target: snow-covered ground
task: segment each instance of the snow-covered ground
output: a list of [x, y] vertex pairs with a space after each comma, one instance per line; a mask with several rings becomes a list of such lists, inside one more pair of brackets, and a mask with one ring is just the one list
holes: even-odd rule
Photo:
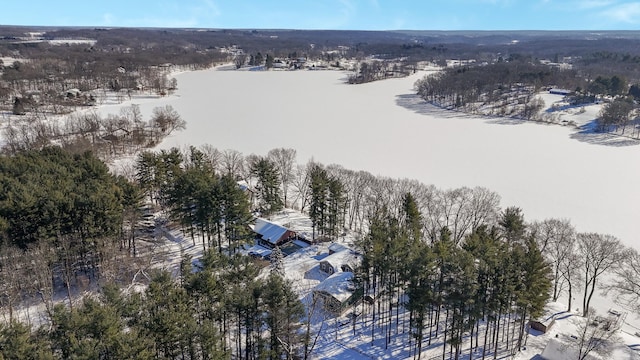
[[[441, 110], [428, 105], [414, 95], [413, 83], [425, 74], [359, 85], [344, 85], [347, 74], [335, 71], [249, 72], [207, 70], [177, 74], [179, 88], [175, 96], [138, 98], [119, 104], [104, 104], [98, 109], [102, 114], [118, 113], [121, 107], [139, 103], [145, 119], [149, 117], [153, 107], [171, 104], [187, 122], [187, 130], [175, 133], [161, 143], [160, 148], [210, 144], [220, 149], [235, 149], [245, 153], [266, 154], [270, 149], [281, 147], [296, 148], [300, 164], [312, 159], [326, 164], [336, 163], [348, 168], [396, 178], [411, 178], [443, 188], [484, 186], [502, 195], [502, 206], [520, 206], [528, 220], [556, 217], [569, 218], [579, 231], [594, 231], [615, 235], [628, 245], [640, 250], [640, 241], [637, 217], [640, 212], [640, 169], [636, 164], [640, 155], [640, 143], [629, 139], [583, 133], [571, 126], [561, 126], [498, 118], [479, 117]], [[363, 334], [349, 335], [350, 326], [342, 330], [327, 333], [318, 348], [319, 358], [390, 358], [403, 357], [402, 353], [365, 351], [369, 346]], [[285, 270], [301, 294], [307, 293], [323, 279], [316, 266], [325, 251], [325, 244], [306, 248], [286, 258]], [[561, 119], [585, 125], [595, 117], [600, 107], [590, 105], [583, 113], [577, 108], [567, 108], [552, 112]], [[175, 233], [166, 250], [176, 254], [188, 252], [198, 255], [201, 247]], [[546, 335], [530, 339], [528, 351], [517, 358], [528, 359], [542, 351], [536, 342], [545, 343], [550, 338]], [[627, 325], [623, 338], [629, 346], [639, 344], [633, 333], [634, 325]], [[600, 313], [612, 307], [610, 300], [601, 298], [593, 300]], [[299, 215], [287, 212], [281, 223], [292, 223]], [[559, 322], [555, 331], [571, 332], [571, 326]], [[544, 94], [547, 107], [560, 99]], [[637, 321], [630, 315], [628, 321]], [[324, 323], [329, 330], [331, 322]]]
[[[335, 163], [356, 170], [365, 170], [378, 175], [413, 178], [443, 188], [466, 186], [483, 186], [498, 192], [503, 197], [502, 206], [521, 206], [528, 221], [553, 217], [569, 218], [579, 231], [594, 231], [615, 235], [628, 245], [640, 249], [637, 215], [640, 211], [640, 167], [635, 165], [640, 155], [640, 143], [625, 138], [585, 133], [575, 127], [545, 124], [500, 118], [479, 117], [441, 110], [428, 105], [414, 95], [412, 84], [424, 74], [354, 86], [344, 84], [345, 73], [331, 71], [265, 72], [208, 71], [182, 73], [177, 76], [179, 88], [176, 95], [159, 100], [152, 99], [136, 100], [146, 117], [154, 106], [170, 104], [187, 120], [187, 130], [174, 134], [160, 144], [160, 148], [181, 147], [208, 143], [220, 149], [235, 149], [245, 153], [265, 154], [272, 148], [289, 147], [297, 150], [299, 163], [312, 159], [326, 164]], [[288, 260], [286, 267], [299, 292], [309, 290], [323, 279], [312, 259], [325, 250], [310, 246]], [[359, 358], [384, 357], [380, 354], [361, 355], [363, 348], [345, 332], [345, 339], [333, 341], [334, 334], [323, 341], [318, 350], [321, 356]], [[600, 106], [592, 105], [584, 109], [567, 107], [549, 113], [563, 123], [589, 124], [597, 115]], [[625, 327], [627, 345], [638, 344], [633, 334], [639, 320], [631, 314]], [[528, 359], [542, 351], [535, 341], [546, 344], [547, 336], [530, 340], [529, 350], [518, 358]], [[612, 300], [596, 295], [594, 305], [601, 313], [612, 307]], [[562, 100], [559, 96], [543, 94], [547, 108]], [[122, 105], [101, 107], [102, 112], [117, 112]], [[560, 323], [556, 331], [572, 332]]]
[[[591, 231], [613, 234], [627, 244], [640, 249], [640, 231], [637, 225], [637, 215], [640, 211], [640, 166], [635, 165], [640, 157], [640, 142], [625, 138], [583, 133], [574, 127], [544, 124], [500, 118], [477, 117], [437, 109], [426, 104], [414, 95], [413, 84], [424, 72], [406, 78], [394, 79], [359, 85], [344, 85], [345, 73], [333, 71], [259, 72], [220, 71], [212, 70], [182, 73], [176, 76], [179, 88], [175, 95], [159, 99], [135, 99], [146, 118], [155, 106], [171, 104], [187, 122], [187, 130], [172, 134], [160, 144], [161, 148], [196, 146], [207, 143], [221, 149], [235, 149], [245, 153], [266, 154], [270, 149], [278, 147], [295, 148], [301, 163], [311, 159], [327, 164], [335, 163], [354, 170], [365, 170], [374, 174], [400, 178], [411, 178], [446, 189], [464, 186], [484, 186], [501, 194], [503, 206], [520, 206], [528, 220], [552, 217], [569, 218], [579, 231]], [[599, 111], [593, 107], [578, 115], [579, 109], [571, 108], [555, 113], [563, 119], [585, 123]], [[119, 105], [101, 106], [101, 113], [116, 112], [129, 101]], [[550, 107], [553, 103], [545, 94], [545, 103]]]
[[[401, 329], [407, 330], [408, 315], [401, 316], [398, 334], [394, 331], [389, 345], [385, 350], [384, 335], [378, 333], [372, 342], [368, 305], [360, 304], [356, 312], [366, 315], [359, 317], [355, 325], [348, 316], [351, 310], [347, 310], [343, 315], [336, 317], [317, 308], [313, 310], [313, 333], [319, 332], [318, 342], [313, 352], [312, 359], [412, 359], [413, 355], [407, 343], [407, 336]], [[550, 340], [561, 342], [560, 351], [570, 351], [577, 346], [577, 340], [571, 337], [578, 335], [578, 326], [586, 321], [577, 310], [568, 312], [564, 302], [548, 303], [544, 314], [541, 318], [547, 325], [552, 317], [555, 321], [546, 334], [532, 330], [522, 351], [516, 354], [513, 359], [520, 360], [539, 359]], [[284, 258], [285, 277], [291, 281], [294, 289], [309, 309], [311, 305], [311, 291], [330, 275], [320, 271], [319, 264], [328, 254], [329, 243], [318, 243], [304, 248]], [[637, 320], [634, 315], [628, 315], [620, 330], [616, 331], [610, 359], [640, 359], [640, 337], [634, 334], [640, 330], [634, 324]], [[288, 227], [300, 233], [311, 232], [311, 224], [308, 217], [293, 210], [286, 209], [270, 218], [272, 221]], [[606, 318], [615, 316], [608, 310], [619, 311], [624, 318], [623, 311], [612, 304], [610, 300], [599, 297], [593, 301], [598, 315]], [[442, 359], [441, 338], [434, 341], [433, 346], [424, 346], [421, 359]], [[341, 244], [352, 248], [354, 239], [351, 233], [336, 240]], [[463, 346], [463, 359], [468, 359], [469, 338]], [[556, 359], [569, 359], [569, 353], [557, 353]], [[512, 358], [508, 353], [498, 355], [499, 360]], [[262, 271], [264, 277], [272, 270], [270, 265]], [[475, 354], [473, 358], [479, 358], [482, 354]], [[575, 303], [581, 303], [579, 295]], [[493, 358], [491, 353], [488, 358]]]

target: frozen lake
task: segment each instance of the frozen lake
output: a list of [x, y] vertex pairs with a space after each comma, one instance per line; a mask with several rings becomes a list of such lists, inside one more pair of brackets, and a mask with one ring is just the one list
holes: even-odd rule
[[[550, 217], [569, 218], [580, 232], [591, 231], [613, 234], [627, 244], [640, 249], [640, 145], [608, 146], [577, 140], [572, 137], [575, 131], [566, 127], [519, 122], [511, 120], [481, 118], [440, 111], [420, 104], [413, 95], [413, 83], [424, 74], [361, 85], [347, 85], [343, 83], [344, 73], [329, 71], [268, 72], [206, 71], [177, 74], [179, 89], [175, 96], [159, 100], [137, 100], [147, 119], [153, 107], [165, 104], [171, 104], [187, 122], [187, 130], [172, 135], [160, 144], [161, 148], [179, 147], [209, 143], [220, 150], [235, 149], [246, 155], [252, 153], [263, 155], [274, 147], [296, 148], [300, 164], [312, 158], [325, 164], [336, 163], [353, 170], [365, 170], [377, 175], [414, 179], [443, 188], [483, 186], [498, 192], [502, 198], [502, 206], [522, 207], [527, 220], [540, 220]], [[117, 112], [120, 106], [104, 106], [100, 112]]]

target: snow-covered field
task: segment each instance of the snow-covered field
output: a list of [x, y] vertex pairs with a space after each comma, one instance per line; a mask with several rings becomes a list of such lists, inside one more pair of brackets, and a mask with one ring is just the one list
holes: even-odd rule
[[[612, 234], [631, 246], [640, 249], [640, 230], [637, 219], [640, 209], [640, 167], [636, 164], [640, 156], [640, 142], [627, 139], [581, 133], [573, 127], [524, 122], [511, 119], [475, 117], [437, 109], [425, 104], [413, 94], [413, 84], [423, 73], [400, 79], [393, 79], [360, 85], [344, 85], [345, 73], [330, 71], [260, 72], [212, 71], [187, 72], [177, 75], [179, 88], [176, 95], [160, 99], [134, 99], [147, 118], [154, 106], [171, 104], [187, 122], [187, 130], [174, 134], [160, 143], [160, 148], [181, 147], [208, 143], [220, 149], [236, 149], [247, 155], [251, 153], [265, 155], [271, 148], [284, 147], [297, 149], [299, 163], [312, 159], [326, 164], [335, 163], [354, 170], [365, 170], [374, 174], [400, 178], [411, 178], [446, 189], [464, 186], [484, 186], [502, 195], [502, 206], [521, 206], [528, 221], [550, 217], [569, 218], [579, 231], [592, 231]], [[129, 101], [119, 105], [101, 106], [101, 113], [116, 112]], [[582, 121], [598, 112], [592, 108], [582, 114], [576, 114]], [[563, 119], [572, 120], [571, 113], [574, 109], [563, 112]], [[546, 106], [551, 106], [549, 98], [545, 97]]]

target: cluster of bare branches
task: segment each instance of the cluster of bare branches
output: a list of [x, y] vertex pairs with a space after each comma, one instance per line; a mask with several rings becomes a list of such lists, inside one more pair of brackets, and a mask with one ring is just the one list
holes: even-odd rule
[[81, 152], [90, 150], [104, 158], [110, 158], [136, 152], [142, 149], [154, 146], [164, 137], [175, 131], [185, 129], [186, 121], [169, 105], [155, 108], [149, 121], [144, 121], [138, 105], [133, 104], [129, 107], [122, 108], [119, 114], [110, 114], [104, 117], [93, 111], [76, 113], [60, 118], [48, 118], [29, 115], [15, 119], [7, 124], [2, 132], [5, 142], [4, 151], [14, 154], [25, 150], [38, 149], [51, 145], [59, 145], [74, 152]]

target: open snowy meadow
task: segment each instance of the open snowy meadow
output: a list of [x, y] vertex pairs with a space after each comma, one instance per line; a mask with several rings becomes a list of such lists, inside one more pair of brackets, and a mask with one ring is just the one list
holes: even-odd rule
[[[302, 164], [312, 158], [325, 164], [335, 163], [354, 170], [366, 170], [375, 175], [416, 179], [443, 189], [465, 186], [483, 186], [500, 193], [503, 206], [522, 207], [527, 220], [542, 220], [549, 217], [569, 218], [578, 231], [608, 233], [621, 239], [626, 244], [640, 250], [638, 216], [640, 212], [640, 143], [627, 139], [580, 133], [576, 128], [499, 118], [476, 117], [437, 109], [426, 104], [414, 95], [413, 85], [425, 72], [401, 79], [393, 79], [360, 85], [344, 84], [345, 73], [335, 71], [257, 72], [211, 70], [177, 74], [179, 89], [175, 95], [161, 99], [134, 99], [148, 118], [153, 107], [171, 104], [187, 122], [187, 129], [171, 135], [158, 146], [164, 148], [209, 144], [221, 150], [234, 149], [243, 153], [264, 155], [272, 148], [281, 147], [297, 149], [297, 161]], [[126, 104], [101, 106], [101, 113], [117, 112]]]

